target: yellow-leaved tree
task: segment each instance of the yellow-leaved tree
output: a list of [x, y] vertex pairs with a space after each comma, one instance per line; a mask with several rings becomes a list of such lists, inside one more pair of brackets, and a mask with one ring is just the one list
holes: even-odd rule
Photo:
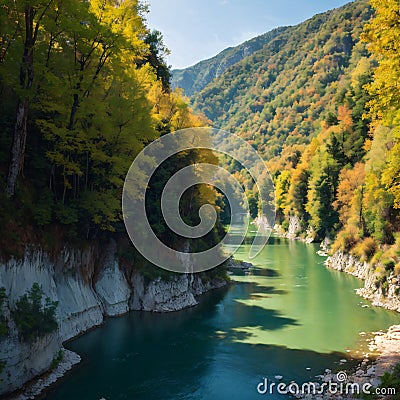
[[375, 17], [366, 25], [362, 36], [364, 41], [368, 42], [368, 47], [378, 62], [378, 66], [375, 70], [373, 80], [367, 87], [373, 98], [369, 103], [370, 111], [373, 122], [372, 127], [375, 128], [381, 124], [392, 130], [393, 141], [388, 143], [389, 149], [386, 163], [382, 171], [381, 182], [394, 197], [394, 208], [400, 208], [400, 92], [400, 4], [398, 0], [370, 0], [376, 11]]

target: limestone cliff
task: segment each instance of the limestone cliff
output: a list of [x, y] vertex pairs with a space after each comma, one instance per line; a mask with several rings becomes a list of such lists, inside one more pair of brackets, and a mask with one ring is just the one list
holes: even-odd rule
[[5, 287], [8, 300], [5, 305], [6, 317], [19, 298], [37, 282], [42, 288], [46, 297], [59, 302], [57, 310], [58, 330], [29, 344], [19, 341], [17, 330], [11, 318], [7, 318], [9, 335], [0, 339], [0, 361], [6, 364], [1, 376], [0, 394], [10, 392], [19, 389], [28, 381], [48, 370], [53, 360], [57, 355], [64, 341], [74, 337], [102, 323], [105, 316], [117, 316], [132, 310], [139, 310], [159, 312], [175, 311], [196, 305], [197, 301], [196, 297], [209, 290], [225, 285], [226, 281], [218, 280], [204, 282], [198, 275], [177, 275], [168, 280], [158, 279], [150, 282], [137, 272], [127, 275], [120, 266], [115, 254], [115, 243], [111, 242], [100, 257], [92, 246], [83, 251], [67, 248], [55, 259], [41, 249], [28, 250], [22, 260], [13, 259], [0, 264], [0, 287]]

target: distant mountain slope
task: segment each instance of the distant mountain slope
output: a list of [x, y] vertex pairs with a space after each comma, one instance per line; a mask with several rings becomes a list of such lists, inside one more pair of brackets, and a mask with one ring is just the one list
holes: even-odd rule
[[[269, 159], [279, 155], [283, 147], [299, 143], [307, 143], [321, 128], [321, 123], [332, 113], [336, 115], [335, 102], [340, 96], [345, 96], [353, 72], [361, 60], [370, 57], [364, 45], [358, 41], [364, 23], [371, 18], [371, 10], [366, 0], [359, 0], [342, 7], [316, 16], [296, 26], [276, 31], [261, 49], [227, 68], [223, 74], [211, 82], [202, 90], [192, 96], [192, 103], [195, 109], [203, 113], [217, 126], [239, 134], [248, 140]], [[194, 77], [194, 83], [199, 81]]]
[[171, 82], [173, 88], [182, 88], [187, 96], [191, 96], [196, 92], [200, 91], [214, 79], [218, 77], [229, 67], [257, 51], [287, 29], [286, 27], [280, 27], [262, 35], [249, 40], [235, 47], [227, 48], [217, 55], [207, 60], [204, 60], [186, 69], [177, 69], [172, 71], [172, 78]]

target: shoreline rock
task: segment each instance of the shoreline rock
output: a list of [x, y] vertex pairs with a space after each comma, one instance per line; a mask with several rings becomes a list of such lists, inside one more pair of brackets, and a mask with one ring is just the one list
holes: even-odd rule
[[[309, 228], [305, 233], [301, 227], [301, 223], [297, 216], [290, 216], [288, 229], [286, 232], [281, 225], [275, 224], [273, 230], [280, 236], [292, 240], [298, 240], [308, 244], [315, 242], [315, 233]], [[257, 219], [253, 222], [257, 225], [263, 225], [263, 220], [257, 220]], [[264, 228], [269, 229], [268, 226], [264, 226]], [[298, 235], [302, 234], [302, 236]]]
[[10, 396], [8, 400], [24, 400], [33, 399], [66, 374], [70, 370], [76, 365], [80, 363], [81, 359], [80, 355], [76, 353], [66, 349], [62, 348], [63, 354], [62, 359], [59, 365], [49, 372], [46, 373], [42, 376], [34, 379], [26, 384], [24, 388], [20, 393]]
[[[376, 332], [369, 344], [370, 353], [377, 354], [372, 361], [367, 353], [364, 358], [356, 367], [353, 373], [349, 374], [344, 382], [349, 384], [356, 383], [361, 388], [366, 384], [371, 384], [375, 389], [381, 382], [381, 378], [385, 372], [391, 372], [394, 366], [400, 362], [400, 325], [396, 325], [389, 328], [387, 332]], [[321, 399], [330, 399], [353, 400], [359, 398], [354, 395], [350, 394], [330, 393], [326, 392]], [[318, 383], [325, 382], [334, 382], [338, 383], [337, 375], [327, 368], [325, 374], [318, 376]], [[296, 396], [296, 398], [303, 399], [315, 399], [304, 393]], [[385, 398], [383, 396], [378, 398]]]
[[254, 266], [252, 263], [236, 260], [230, 258], [227, 265], [227, 269], [230, 270], [244, 270], [246, 271], [250, 269], [250, 268], [254, 268]]
[[364, 287], [356, 290], [356, 293], [365, 299], [371, 301], [372, 305], [384, 308], [390, 310], [400, 312], [400, 295], [397, 293], [400, 286], [400, 281], [398, 277], [391, 273], [387, 279], [388, 284], [388, 288], [385, 294], [382, 292], [382, 288], [376, 286], [376, 277], [370, 264], [361, 261], [354, 256], [340, 251], [338, 251], [326, 259], [325, 264], [328, 268], [330, 268], [350, 274], [364, 281]]

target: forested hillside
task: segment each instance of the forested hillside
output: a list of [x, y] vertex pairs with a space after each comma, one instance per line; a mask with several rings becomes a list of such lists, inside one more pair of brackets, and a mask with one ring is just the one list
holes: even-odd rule
[[[82, 246], [86, 242], [112, 236], [127, 239], [122, 219], [121, 204], [122, 186], [129, 167], [138, 152], [147, 144], [161, 135], [178, 129], [205, 125], [204, 120], [194, 116], [185, 101], [170, 88], [170, 73], [164, 61], [166, 51], [161, 34], [146, 27], [146, 6], [136, 0], [129, 0], [117, 3], [113, 1], [61, 2], [39, 0], [35, 2], [18, 2], [8, 1], [0, 8], [0, 179], [2, 183], [0, 219], [1, 226], [0, 245], [2, 256], [23, 256], [27, 245], [40, 245], [52, 251], [68, 242]], [[200, 192], [193, 189], [190, 200], [183, 200], [181, 205], [187, 218], [196, 215], [195, 201], [203, 202]], [[148, 204], [152, 217], [156, 216], [157, 201], [151, 190], [158, 191], [161, 183], [154, 178], [149, 196], [155, 200]], [[184, 163], [184, 155], [177, 155], [173, 162], [174, 168]], [[162, 236], [165, 229], [157, 218], [155, 222], [157, 232]], [[208, 200], [214, 201], [215, 193], [208, 191]], [[168, 243], [176, 240], [165, 237]], [[180, 247], [182, 243], [169, 243]]]
[[280, 27], [243, 43], [238, 46], [226, 49], [211, 59], [201, 61], [193, 66], [185, 69], [176, 70], [172, 70], [172, 76], [171, 83], [173, 88], [179, 88], [183, 89], [185, 95], [191, 96], [196, 92], [200, 91], [214, 79], [217, 78], [224, 73], [226, 69], [258, 50], [288, 28]]
[[351, 73], [366, 54], [365, 46], [359, 43], [359, 38], [364, 22], [370, 18], [371, 12], [367, 1], [358, 1], [336, 10], [317, 15], [309, 20], [296, 26], [285, 29], [264, 45], [262, 49], [247, 57], [231, 67], [199, 93], [192, 97], [194, 108], [204, 113], [215, 125], [239, 134], [257, 147], [268, 160], [280, 154], [284, 146], [307, 143], [320, 129], [322, 120], [327, 119], [330, 113], [335, 111], [331, 103], [334, 96], [342, 94], [347, 90]]
[[[400, 273], [400, 169], [399, 120], [400, 100], [399, 96], [400, 68], [400, 4], [395, 0], [371, 0], [372, 9], [366, 1], [358, 0], [343, 7], [314, 17], [298, 26], [287, 29], [260, 50], [227, 69], [224, 74], [192, 97], [192, 103], [218, 126], [241, 135], [256, 147], [267, 161], [274, 178], [276, 191], [277, 223], [294, 235], [321, 240], [327, 236], [335, 240], [331, 249], [349, 252], [364, 260], [371, 261], [376, 269], [377, 287], [387, 288], [387, 275]], [[230, 166], [249, 189], [248, 177], [236, 166]], [[257, 194], [251, 183], [248, 193], [257, 201]]]

